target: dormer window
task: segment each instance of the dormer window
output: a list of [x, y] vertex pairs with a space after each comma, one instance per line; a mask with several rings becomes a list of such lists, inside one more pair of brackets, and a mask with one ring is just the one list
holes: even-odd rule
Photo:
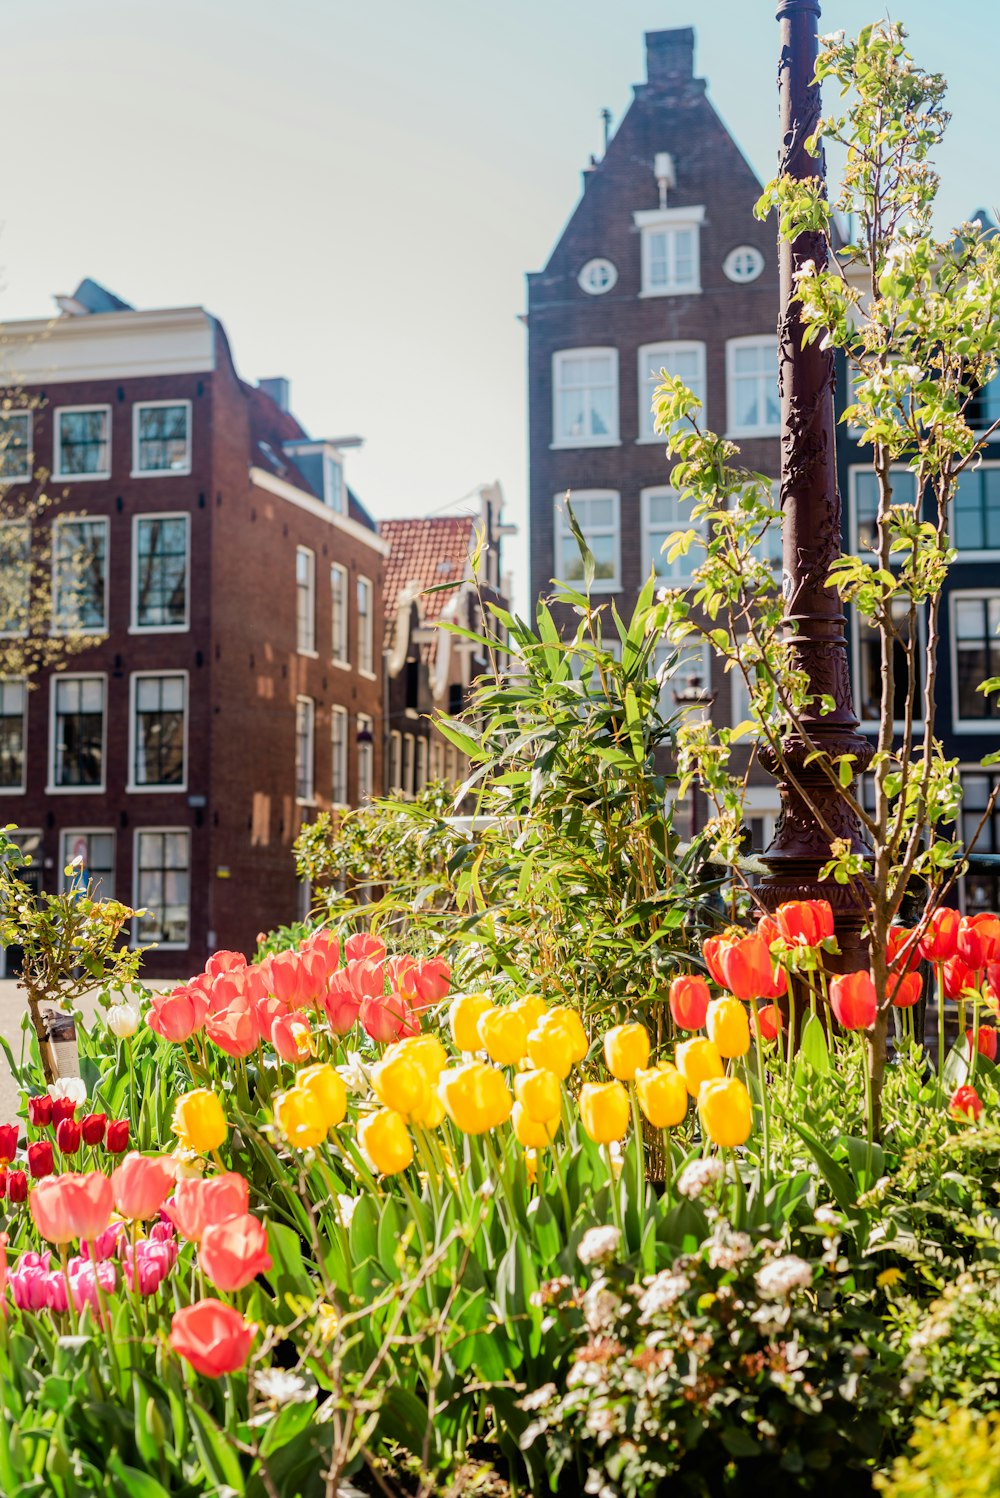
[[704, 207], [668, 208], [636, 212], [633, 217], [641, 238], [642, 296], [646, 297], [700, 293], [700, 231], [704, 216]]
[[325, 451], [323, 459], [323, 471], [324, 501], [327, 506], [338, 514], [344, 514], [344, 486], [342, 461], [330, 451]]

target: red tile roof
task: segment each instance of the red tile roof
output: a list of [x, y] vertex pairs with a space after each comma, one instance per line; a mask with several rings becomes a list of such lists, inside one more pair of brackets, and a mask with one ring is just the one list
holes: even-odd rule
[[475, 544], [476, 517], [470, 514], [435, 518], [382, 520], [379, 529], [382, 537], [391, 547], [386, 563], [384, 593], [386, 619], [390, 631], [393, 627], [402, 590], [412, 583], [422, 590], [453, 581], [453, 587], [432, 593], [421, 593], [420, 606], [425, 622], [434, 622], [439, 618], [461, 583], [470, 574], [469, 559]]

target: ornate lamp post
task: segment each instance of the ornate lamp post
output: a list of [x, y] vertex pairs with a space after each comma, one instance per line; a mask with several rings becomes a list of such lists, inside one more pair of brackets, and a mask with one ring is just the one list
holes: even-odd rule
[[[827, 262], [823, 235], [803, 232], [793, 243], [780, 244], [779, 378], [781, 398], [781, 497], [786, 640], [791, 644], [794, 667], [806, 673], [814, 703], [802, 713], [802, 725], [813, 746], [831, 757], [853, 753], [859, 772], [871, 762], [872, 745], [859, 734], [852, 699], [844, 615], [838, 594], [826, 585], [832, 563], [841, 555], [841, 505], [836, 478], [833, 353], [815, 342], [803, 348], [799, 307], [793, 301], [796, 270], [809, 259], [821, 270]], [[793, 731], [783, 742], [783, 767], [778, 755], [762, 756], [779, 783], [781, 808], [772, 842], [763, 857], [770, 871], [759, 892], [769, 909], [788, 899], [826, 898], [831, 902], [846, 971], [866, 964], [860, 936], [862, 913], [856, 893], [846, 886], [819, 882], [819, 870], [829, 859], [831, 837], [846, 840], [855, 853], [867, 850], [859, 823], [817, 762], [806, 763], [810, 753], [803, 735]], [[777, 17], [782, 31], [779, 76], [781, 130], [780, 172], [800, 180], [825, 175], [825, 163], [808, 154], [804, 144], [820, 120], [820, 89], [812, 82], [818, 49], [819, 0], [778, 0]], [[820, 697], [832, 697], [835, 710], [822, 714]]]

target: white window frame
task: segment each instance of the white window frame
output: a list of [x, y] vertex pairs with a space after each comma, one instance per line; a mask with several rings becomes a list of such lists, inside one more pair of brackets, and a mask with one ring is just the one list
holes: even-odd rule
[[[94, 795], [106, 793], [107, 771], [108, 709], [108, 678], [105, 672], [57, 672], [50, 677], [49, 723], [46, 795]], [[99, 680], [102, 687], [102, 705], [101, 782], [95, 786], [75, 785], [60, 786], [56, 782], [56, 704], [58, 683], [77, 680]]]
[[[552, 389], [552, 449], [571, 449], [619, 446], [621, 442], [620, 435], [620, 378], [618, 348], [612, 345], [604, 345], [560, 349], [553, 353], [551, 373]], [[589, 357], [606, 356], [611, 357], [613, 376], [611, 414], [612, 426], [607, 435], [585, 436], [564, 436], [560, 434], [559, 419], [559, 398], [563, 388], [561, 372], [567, 360]]]
[[[702, 290], [700, 278], [700, 250], [701, 228], [705, 218], [705, 205], [678, 208], [663, 208], [639, 211], [633, 214], [634, 225], [640, 236], [641, 282], [640, 298], [648, 298], [700, 294]], [[693, 234], [693, 277], [690, 283], [669, 282], [662, 286], [652, 286], [650, 276], [652, 235], [663, 232], [669, 234], [690, 229]]]
[[[62, 406], [55, 408], [54, 415], [53, 442], [53, 481], [72, 483], [95, 481], [107, 481], [111, 476], [113, 462], [112, 439], [112, 408], [110, 403], [89, 403], [80, 405]], [[76, 414], [103, 411], [107, 419], [106, 440], [108, 464], [107, 468], [99, 472], [89, 473], [65, 473], [62, 468], [61, 417], [65, 414]]]
[[[612, 526], [594, 531], [595, 535], [614, 535], [614, 574], [610, 579], [595, 578], [590, 591], [595, 594], [619, 591], [622, 587], [621, 546], [621, 499], [619, 491], [607, 489], [570, 490], [569, 499], [571, 507], [578, 500], [596, 499], [601, 500], [612, 499], [614, 509], [614, 520]], [[572, 554], [576, 556], [576, 543], [568, 524], [568, 518], [564, 520], [566, 492], [553, 496], [555, 574], [557, 578], [563, 579], [565, 574], [564, 561], [567, 545], [572, 548]], [[589, 538], [585, 527], [581, 526], [585, 539]]]
[[[146, 826], [134, 828], [133, 837], [133, 908], [138, 911], [141, 906], [139, 892], [141, 872], [139, 858], [140, 839], [144, 835], [183, 835], [187, 843], [188, 915], [188, 941], [183, 943], [160, 940], [156, 942], [156, 951], [173, 950], [186, 951], [190, 949], [193, 905], [192, 894], [192, 839], [190, 827], [175, 825], [164, 826]], [[139, 934], [139, 916], [135, 915], [132, 924], [132, 945], [141, 945]]]
[[[295, 785], [296, 805], [301, 806], [314, 806], [316, 802], [316, 776], [315, 743], [316, 707], [315, 700], [309, 696], [301, 694], [296, 697], [295, 740]], [[299, 751], [299, 708], [306, 708], [305, 716], [307, 752], [305, 769], [308, 774], [300, 777]], [[300, 792], [300, 782], [306, 782], [306, 795]]]
[[[324, 449], [322, 457], [323, 488], [324, 502], [333, 513], [343, 515], [347, 513], [348, 504], [343, 461], [341, 457], [328, 449]], [[340, 504], [335, 504], [330, 469], [335, 467], [339, 475], [337, 495]]]
[[[958, 644], [956, 610], [957, 602], [964, 600], [991, 600], [1000, 599], [1000, 588], [980, 587], [970, 587], [951, 591], [948, 598], [948, 625], [949, 663], [951, 675], [951, 686], [952, 730], [957, 734], [975, 734], [996, 737], [1000, 722], [997, 718], [963, 719], [959, 715], [958, 667]], [[990, 773], [977, 766], [977, 773]]]
[[[188, 788], [190, 700], [189, 673], [186, 669], [179, 669], [143, 670], [130, 673], [129, 684], [129, 717], [128, 758], [126, 792], [132, 794], [155, 794], [186, 793]], [[161, 679], [166, 677], [179, 678], [183, 686], [183, 770], [181, 782], [175, 785], [138, 783], [134, 780], [135, 758], [138, 745], [137, 718], [138, 683], [144, 679]]]
[[98, 894], [101, 899], [116, 899], [114, 887], [117, 870], [117, 841], [115, 828], [106, 826], [64, 827], [59, 831], [59, 859], [58, 884], [60, 892], [65, 892], [73, 886], [65, 880], [65, 870], [71, 861], [68, 855], [67, 843], [74, 837], [108, 836], [111, 838], [111, 862], [112, 889], [108, 890], [99, 887]]
[[[1000, 555], [1000, 548], [963, 549], [958, 547], [956, 539], [951, 534], [950, 539], [957, 553], [955, 565], [985, 561], [995, 561]], [[995, 470], [1000, 469], [1000, 459], [981, 460], [973, 469], [967, 471], [973, 473], [978, 473], [987, 470]], [[951, 502], [954, 516], [955, 497]], [[954, 532], [954, 520], [951, 528]]]
[[[869, 560], [874, 559], [876, 554], [869, 551], [862, 552], [859, 543], [859, 511], [857, 489], [859, 475], [871, 475], [875, 472], [869, 464], [851, 464], [848, 469], [848, 541], [851, 554]], [[915, 475], [903, 464], [894, 464], [888, 469], [890, 480], [901, 474], [907, 474], [915, 480]]]
[[415, 783], [415, 794], [419, 795], [427, 785], [428, 742], [426, 735], [420, 734], [416, 738]]
[[406, 733], [403, 737], [402, 784], [404, 795], [410, 798], [414, 795], [415, 755], [415, 736], [411, 733]]
[[[374, 587], [371, 579], [363, 574], [358, 574], [355, 592], [357, 604], [357, 643], [358, 671], [360, 675], [369, 679], [375, 679]], [[363, 588], [367, 589], [367, 611], [361, 609], [361, 596]]]
[[[186, 511], [167, 511], [163, 512], [144, 512], [134, 515], [132, 521], [131, 554], [131, 594], [129, 634], [178, 634], [190, 631], [191, 566], [191, 514]], [[184, 622], [179, 624], [148, 625], [140, 623], [138, 617], [139, 591], [139, 556], [138, 541], [142, 523], [156, 520], [175, 521], [183, 520], [185, 524], [185, 575]]]
[[29, 634], [31, 607], [32, 564], [32, 548], [33, 540], [31, 522], [23, 519], [0, 519], [0, 531], [7, 529], [17, 530], [25, 535], [27, 539], [25, 568], [26, 601], [24, 627], [18, 630], [0, 630], [0, 638], [10, 639], [24, 638]]
[[[296, 619], [296, 653], [312, 658], [317, 658], [316, 643], [316, 554], [312, 548], [299, 544], [296, 548], [295, 579]], [[307, 577], [304, 587], [299, 580], [299, 560], [304, 557], [307, 564]], [[303, 594], [307, 601], [307, 617], [304, 621], [300, 616], [300, 598]]]
[[34, 463], [33, 436], [33, 413], [31, 409], [14, 408], [0, 413], [0, 421], [6, 421], [24, 419], [27, 423], [27, 438], [24, 450], [25, 458], [25, 471], [15, 474], [2, 473], [3, 461], [10, 448], [3, 448], [0, 452], [0, 484], [9, 485], [30, 481], [33, 475]]
[[430, 777], [432, 782], [441, 782], [444, 777], [444, 745], [436, 734], [430, 745]]
[[[676, 501], [679, 497], [677, 491], [667, 483], [642, 489], [640, 493], [641, 541], [644, 563], [643, 582], [648, 575], [648, 564], [656, 564], [652, 538], [653, 532], [659, 533], [663, 528], [658, 524], [654, 526], [651, 517], [652, 500], [669, 495]], [[691, 577], [672, 579], [668, 576], [657, 573], [657, 585], [664, 588], [683, 587], [685, 591], [695, 585]], [[700, 566], [707, 554], [703, 546], [693, 545], [682, 561], [691, 563], [692, 568]], [[675, 529], [679, 531], [695, 530], [705, 539], [705, 521], [690, 520], [687, 525], [681, 517]]]
[[[850, 632], [851, 664], [855, 711], [858, 717], [860, 731], [869, 734], [878, 732], [879, 720], [865, 717], [862, 696], [863, 681], [862, 662], [861, 620], [857, 608], [850, 608]], [[923, 667], [926, 657], [926, 615], [923, 608], [918, 608], [918, 636], [917, 661]], [[925, 726], [922, 711], [923, 695], [922, 688], [917, 697], [915, 705], [919, 710], [915, 714], [911, 727], [914, 733], [922, 732]], [[894, 720], [894, 732], [902, 733], [906, 726], [904, 720]]]
[[[108, 516], [86, 513], [55, 518], [52, 527], [51, 587], [51, 634], [56, 635], [106, 636], [109, 631], [110, 537], [110, 521]], [[59, 604], [57, 580], [59, 563], [59, 535], [63, 528], [83, 523], [100, 525], [104, 532], [104, 562], [103, 615], [101, 627], [64, 625], [58, 618]]]
[[656, 443], [662, 445], [666, 442], [666, 435], [654, 432], [650, 398], [656, 385], [649, 376], [650, 368], [665, 368], [670, 372], [671, 358], [679, 354], [697, 354], [699, 369], [696, 377], [701, 389], [692, 391], [702, 402], [699, 419], [703, 426], [707, 423], [706, 344], [695, 340], [677, 340], [643, 345], [639, 347], [637, 360], [638, 400], [638, 443]]
[[[333, 562], [330, 569], [331, 603], [331, 655], [332, 663], [342, 669], [351, 670], [349, 646], [349, 615], [350, 577], [348, 568], [341, 563]], [[337, 608], [338, 594], [341, 601], [341, 612], [342, 636], [338, 653]], [[333, 582], [336, 575], [339, 586]]]
[[[759, 334], [727, 339], [726, 347], [727, 436], [735, 437], [772, 437], [780, 435], [780, 409], [778, 418], [773, 425], [738, 426], [735, 421], [735, 380], [748, 377], [735, 374], [735, 358], [737, 351], [751, 347], [766, 348], [774, 352], [777, 359], [777, 339], [775, 334]], [[774, 394], [778, 397], [778, 386], [776, 381]], [[761, 378], [755, 374], [754, 379]]]
[[[184, 398], [145, 401], [134, 403], [132, 411], [132, 454], [131, 477], [136, 478], [148, 477], [157, 479], [190, 475], [192, 468], [192, 433], [193, 417], [191, 400]], [[139, 466], [140, 440], [139, 428], [141, 412], [156, 408], [162, 409], [170, 407], [182, 407], [186, 408], [187, 428], [187, 463], [183, 468], [144, 469]]]
[[[357, 746], [357, 774], [358, 786], [357, 801], [359, 806], [363, 804], [366, 798], [370, 799], [374, 794], [375, 765], [374, 720], [370, 715], [358, 713], [356, 721], [358, 741]], [[367, 774], [363, 782], [362, 767], [366, 760], [369, 761]], [[361, 741], [361, 733], [366, 733], [370, 736], [365, 742]]]
[[14, 786], [6, 786], [0, 785], [0, 795], [13, 795], [24, 794], [26, 790], [26, 783], [28, 748], [28, 685], [27, 678], [22, 676], [0, 677], [0, 688], [9, 685], [21, 684], [23, 690], [22, 709], [22, 772], [20, 785]]
[[398, 730], [391, 730], [389, 737], [389, 790], [393, 793], [399, 793], [403, 790], [402, 771], [402, 733]]
[[[331, 805], [335, 807], [345, 807], [349, 805], [348, 773], [349, 767], [348, 735], [349, 725], [349, 713], [346, 707], [334, 703], [331, 707], [331, 781], [330, 785]], [[338, 736], [337, 727], [338, 723], [340, 731]], [[343, 794], [338, 796], [338, 790]]]

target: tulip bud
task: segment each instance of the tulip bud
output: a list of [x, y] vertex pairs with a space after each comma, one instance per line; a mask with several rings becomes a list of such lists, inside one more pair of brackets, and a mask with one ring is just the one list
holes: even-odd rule
[[528, 1149], [540, 1149], [548, 1146], [556, 1136], [560, 1126], [560, 1120], [556, 1118], [548, 1122], [537, 1122], [530, 1117], [521, 1103], [514, 1103], [511, 1120], [515, 1136], [521, 1145]]
[[302, 1069], [296, 1079], [296, 1086], [311, 1095], [328, 1131], [343, 1122], [347, 1111], [347, 1093], [344, 1081], [331, 1065], [324, 1063], [318, 1063]]
[[81, 1143], [82, 1133], [81, 1124], [73, 1119], [62, 1119], [56, 1127], [56, 1142], [60, 1151], [64, 1155], [77, 1153]]
[[529, 1118], [538, 1123], [547, 1123], [560, 1117], [562, 1105], [562, 1092], [559, 1078], [554, 1073], [544, 1069], [536, 1069], [517, 1074], [514, 1079], [514, 1092], [517, 1100]]
[[53, 1116], [53, 1100], [48, 1093], [29, 1097], [28, 1102], [28, 1118], [31, 1125], [37, 1127], [43, 1127], [51, 1124]]
[[634, 1023], [614, 1027], [604, 1036], [604, 1049], [607, 1068], [613, 1077], [620, 1081], [632, 1081], [638, 1070], [645, 1068], [648, 1064], [650, 1052], [650, 1042], [648, 1033], [642, 1024]]
[[371, 1069], [371, 1080], [372, 1088], [381, 1104], [399, 1113], [409, 1122], [426, 1111], [433, 1085], [424, 1070], [405, 1054], [393, 1054], [391, 1050]]
[[938, 963], [947, 961], [956, 955], [960, 915], [958, 911], [947, 907], [938, 907], [930, 917], [918, 942], [918, 949], [921, 957], [928, 961]]
[[449, 1117], [462, 1132], [468, 1134], [482, 1134], [500, 1126], [510, 1117], [513, 1101], [503, 1073], [496, 1067], [473, 1061], [469, 1061], [441, 1073], [438, 1084], [438, 1093]]
[[76, 1114], [77, 1102], [72, 1096], [60, 1096], [52, 1099], [52, 1123], [57, 1126], [62, 1120], [72, 1120]]
[[30, 1174], [34, 1179], [43, 1178], [53, 1173], [54, 1167], [52, 1143], [47, 1140], [32, 1143], [28, 1145], [27, 1152], [28, 1166]]
[[887, 986], [893, 1006], [897, 1008], [908, 1008], [913, 1006], [919, 1001], [922, 991], [922, 978], [918, 971], [907, 971], [901, 976], [890, 970]]
[[775, 920], [780, 936], [790, 945], [814, 948], [819, 946], [821, 942], [834, 934], [833, 914], [831, 904], [825, 900], [804, 900], [788, 902], [779, 906], [775, 912]]
[[26, 1200], [28, 1193], [28, 1180], [25, 1171], [19, 1169], [8, 1172], [7, 1181], [7, 1199], [13, 1203], [21, 1203]]
[[747, 1012], [742, 1003], [734, 998], [724, 997], [710, 1003], [707, 1013], [707, 1028], [709, 1038], [723, 1057], [728, 1058], [741, 1056], [747, 1053], [750, 1047], [750, 1030]]
[[970, 1085], [964, 1085], [956, 1089], [951, 1098], [949, 1106], [951, 1114], [955, 1117], [967, 1117], [974, 1121], [978, 1120], [983, 1108], [983, 1103], [975, 1088]]
[[116, 1154], [124, 1153], [128, 1149], [130, 1127], [128, 1119], [108, 1121], [105, 1139], [105, 1146], [109, 1153]]
[[297, 1086], [276, 1097], [274, 1108], [275, 1120], [288, 1142], [295, 1148], [304, 1150], [316, 1147], [326, 1138], [328, 1131], [323, 1117], [313, 1097], [303, 1089]]
[[830, 1005], [836, 1018], [843, 1028], [849, 1030], [869, 1029], [874, 1025], [878, 1010], [876, 988], [869, 972], [861, 970], [835, 976], [830, 979], [829, 988]]
[[526, 1015], [512, 1007], [495, 1007], [485, 1010], [478, 1020], [479, 1048], [484, 1049], [492, 1062], [501, 1066], [518, 1064], [526, 1055], [528, 1032], [530, 1027]]
[[582, 1124], [587, 1134], [596, 1144], [607, 1144], [621, 1140], [627, 1132], [630, 1114], [628, 1094], [620, 1082], [615, 1081], [607, 1084], [585, 1084], [582, 1088], [578, 1099]]
[[18, 1133], [18, 1126], [13, 1124], [0, 1125], [0, 1164], [6, 1164], [14, 1159], [17, 1151]]
[[533, 1067], [552, 1071], [561, 1079], [566, 1079], [573, 1065], [586, 1057], [589, 1047], [587, 1036], [578, 1013], [567, 1006], [556, 1006], [545, 1014], [528, 1036], [527, 1053]]
[[480, 993], [457, 996], [452, 1002], [449, 1008], [449, 1020], [453, 1039], [456, 1046], [460, 1051], [473, 1052], [481, 1049], [482, 1043], [479, 1037], [478, 1026], [480, 1017], [493, 1007], [490, 998], [485, 994]]
[[109, 1007], [105, 1016], [105, 1022], [110, 1032], [119, 1039], [129, 1038], [135, 1035], [138, 1027], [138, 1016], [134, 1007], [126, 1002]]
[[687, 1031], [696, 1031], [704, 1026], [711, 995], [706, 980], [699, 975], [686, 974], [675, 977], [670, 984], [669, 1000], [672, 1017], [678, 1028]]
[[677, 1067], [684, 1080], [690, 1095], [697, 1099], [701, 1087], [707, 1080], [720, 1078], [725, 1074], [722, 1058], [717, 1048], [711, 1040], [698, 1037], [677, 1046], [675, 1057]]
[[974, 1039], [977, 1043], [978, 1052], [992, 1063], [996, 1061], [998, 1046], [998, 1033], [996, 1027], [982, 1025], [976, 1037], [974, 1031], [970, 1029], [966, 1031], [970, 1057], [973, 1051]]
[[702, 1086], [698, 1095], [698, 1108], [704, 1132], [713, 1143], [724, 1148], [734, 1148], [745, 1143], [752, 1129], [752, 1108], [749, 1094], [743, 1082], [734, 1077], [708, 1079]]
[[399, 1173], [408, 1168], [413, 1159], [413, 1147], [404, 1121], [400, 1115], [389, 1109], [384, 1108], [360, 1121], [357, 1131], [358, 1142], [362, 1151], [374, 1169], [380, 1174], [389, 1175]]
[[672, 1127], [682, 1123], [687, 1113], [689, 1097], [685, 1081], [674, 1066], [661, 1066], [637, 1072], [635, 1082], [639, 1106], [644, 1116], [653, 1127], [662, 1128]]
[[206, 1154], [217, 1148], [225, 1141], [228, 1129], [221, 1101], [210, 1089], [202, 1088], [189, 1091], [176, 1101], [171, 1128], [183, 1145], [201, 1154]]
[[107, 1126], [106, 1114], [102, 1112], [86, 1115], [80, 1124], [83, 1142], [89, 1146], [96, 1146], [104, 1140]]

